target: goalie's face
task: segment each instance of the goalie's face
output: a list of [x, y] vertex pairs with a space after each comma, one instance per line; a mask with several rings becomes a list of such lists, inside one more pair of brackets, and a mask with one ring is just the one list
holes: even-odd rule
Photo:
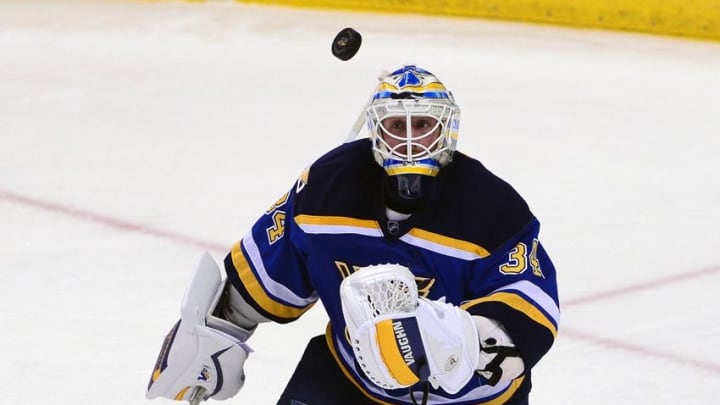
[[375, 159], [386, 171], [391, 176], [406, 174], [435, 176], [440, 168], [447, 164], [455, 148], [457, 133], [457, 106], [445, 100], [409, 99], [376, 100], [367, 110], [367, 117]]
[[379, 126], [380, 136], [386, 149], [392, 155], [406, 161], [411, 161], [432, 155], [432, 151], [437, 149], [442, 129], [441, 124], [436, 118], [429, 116], [415, 116], [411, 117], [409, 116], [398, 116], [386, 118], [381, 121]]

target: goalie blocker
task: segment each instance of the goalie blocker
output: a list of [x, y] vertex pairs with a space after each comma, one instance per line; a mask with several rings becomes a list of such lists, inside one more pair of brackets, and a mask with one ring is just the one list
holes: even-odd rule
[[241, 328], [215, 315], [223, 300], [226, 284], [217, 265], [210, 255], [205, 253], [202, 257], [184, 296], [181, 306], [181, 318], [166, 336], [152, 373], [146, 394], [147, 399], [161, 397], [176, 400], [187, 400], [195, 404], [210, 397], [220, 400], [232, 397], [242, 388], [245, 378], [243, 366], [246, 359], [251, 350], [245, 343], [253, 332]]
[[489, 385], [494, 385], [501, 381], [513, 379], [523, 374], [524, 365], [511, 339], [500, 323], [484, 317], [471, 315], [459, 307], [444, 302], [429, 300], [419, 296], [413, 274], [404, 266], [391, 264], [363, 267], [344, 280], [341, 286], [342, 307], [355, 357], [367, 377], [378, 386], [387, 389], [410, 387], [420, 382], [427, 382], [436, 389], [440, 387], [450, 394], [458, 392], [477, 373], [484, 377]]

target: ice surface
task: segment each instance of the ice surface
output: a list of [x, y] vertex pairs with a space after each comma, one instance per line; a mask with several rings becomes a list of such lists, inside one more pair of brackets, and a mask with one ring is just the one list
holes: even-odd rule
[[[672, 38], [462, 19], [335, 12], [240, 5], [232, 2], [198, 3], [146, 2], [39, 2], [0, 1], [0, 324], [0, 398], [3, 405], [145, 404], [144, 391], [164, 335], [178, 317], [181, 295], [204, 249], [218, 259], [289, 186], [308, 163], [343, 140], [374, 85], [378, 72], [411, 62], [434, 72], [451, 88], [463, 110], [459, 146], [517, 187], [543, 223], [541, 235], [558, 268], [563, 317], [557, 344], [535, 369], [533, 405], [714, 404], [720, 401], [716, 387], [720, 377], [720, 307], [716, 298], [720, 283], [720, 44]], [[291, 325], [262, 325], [250, 343], [256, 351], [247, 363], [248, 381], [232, 404], [274, 404], [310, 336], [324, 332], [326, 318], [320, 305]], [[343, 63], [330, 55], [330, 40], [346, 25], [363, 33], [364, 44], [355, 58]]]

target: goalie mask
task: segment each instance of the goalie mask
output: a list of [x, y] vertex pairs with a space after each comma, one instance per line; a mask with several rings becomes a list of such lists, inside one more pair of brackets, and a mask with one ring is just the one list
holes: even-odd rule
[[433, 74], [410, 64], [382, 78], [374, 93], [372, 102], [366, 111], [366, 120], [369, 130], [375, 160], [384, 168], [397, 195], [403, 199], [414, 200], [423, 197], [423, 185], [436, 176], [440, 169], [451, 161], [457, 141], [460, 113], [459, 107], [455, 104], [453, 96]]

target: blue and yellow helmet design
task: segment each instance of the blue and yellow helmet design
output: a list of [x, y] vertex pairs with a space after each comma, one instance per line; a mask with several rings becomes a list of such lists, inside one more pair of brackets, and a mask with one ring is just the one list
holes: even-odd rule
[[366, 112], [366, 120], [372, 141], [375, 159], [391, 176], [409, 174], [435, 176], [441, 168], [451, 161], [452, 155], [456, 147], [459, 126], [460, 110], [455, 103], [453, 95], [438, 78], [428, 71], [409, 64], [381, 78], [373, 94], [372, 101]]

